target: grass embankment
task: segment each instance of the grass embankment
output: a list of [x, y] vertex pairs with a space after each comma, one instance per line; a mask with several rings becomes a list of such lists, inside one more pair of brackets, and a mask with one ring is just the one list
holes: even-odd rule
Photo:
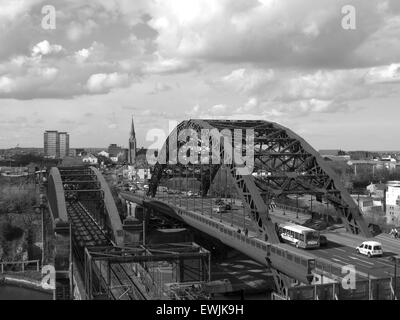
[[41, 237], [41, 216], [35, 212], [34, 206], [38, 203], [36, 188], [35, 184], [27, 180], [26, 177], [20, 178], [10, 178], [0, 176], [0, 261], [15, 261], [27, 259], [38, 259], [37, 249], [34, 245]]

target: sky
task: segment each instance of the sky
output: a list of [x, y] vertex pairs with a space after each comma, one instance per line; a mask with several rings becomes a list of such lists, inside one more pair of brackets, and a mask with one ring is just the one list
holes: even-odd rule
[[[188, 119], [260, 119], [279, 123], [292, 129], [317, 149], [340, 148], [346, 150], [400, 150], [400, 1], [396, 0], [111, 0], [0, 0], [0, 148], [16, 147], [43, 147], [43, 130], [69, 131], [71, 147], [106, 147], [111, 143], [127, 146], [132, 115], [139, 146], [148, 146], [153, 141], [146, 141], [147, 133], [154, 129], [168, 132], [170, 124]], [[44, 28], [42, 22], [48, 12], [42, 10], [48, 4], [55, 8], [55, 29]], [[342, 11], [344, 5], [353, 5], [355, 12], [351, 30], [343, 27], [343, 19], [348, 22], [348, 11]]]

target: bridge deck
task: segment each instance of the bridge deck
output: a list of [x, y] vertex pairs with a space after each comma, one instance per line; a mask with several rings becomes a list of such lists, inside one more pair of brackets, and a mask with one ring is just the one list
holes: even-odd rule
[[[326, 235], [329, 241], [328, 246], [319, 249], [307, 250], [297, 249], [289, 245], [283, 244], [279, 245], [284, 249], [288, 246], [299, 254], [305, 257], [313, 257], [318, 262], [335, 266], [337, 276], [341, 276], [341, 266], [354, 265], [356, 269], [358, 279], [379, 278], [394, 277], [394, 266], [387, 258], [400, 253], [400, 240], [391, 239], [384, 235], [377, 236], [376, 240], [382, 242], [385, 253], [383, 257], [375, 258], [370, 258], [355, 254], [355, 247], [365, 240], [361, 237], [342, 232], [327, 231]], [[177, 194], [169, 194], [158, 192], [155, 198], [151, 199], [144, 197], [144, 193], [138, 192], [135, 194], [130, 194], [147, 201], [158, 201], [185, 211], [194, 213], [204, 217], [208, 217], [235, 230], [241, 229], [241, 236], [243, 236], [244, 225], [248, 232], [247, 239], [257, 239], [262, 241], [253, 228], [250, 218], [243, 215], [243, 209], [237, 199], [232, 205], [232, 209], [222, 213], [212, 212], [216, 198], [205, 198], [187, 197]], [[282, 210], [275, 208], [271, 218], [274, 222], [279, 222], [286, 221], [290, 218], [284, 216]], [[215, 235], [212, 229], [212, 226], [206, 225], [204, 230], [211, 235]], [[296, 222], [303, 222], [309, 218], [305, 215], [300, 215]], [[184, 220], [196, 228], [199, 225], [189, 219]], [[120, 193], [124, 198], [128, 198], [129, 193]], [[242, 252], [249, 255], [249, 252], [243, 251]], [[254, 248], [248, 248], [254, 252]], [[263, 259], [257, 260], [262, 263]], [[216, 237], [220, 238], [221, 234]]]

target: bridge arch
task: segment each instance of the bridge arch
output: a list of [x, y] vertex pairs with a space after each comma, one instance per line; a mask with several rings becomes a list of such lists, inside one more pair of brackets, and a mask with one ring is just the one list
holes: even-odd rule
[[90, 167], [92, 171], [96, 176], [98, 181], [99, 182], [104, 195], [104, 204], [108, 217], [110, 225], [112, 228], [115, 244], [118, 246], [122, 246], [124, 243], [124, 235], [122, 223], [113, 197], [109, 187], [105, 179], [101, 173], [98, 169], [94, 167]]
[[61, 175], [57, 167], [50, 168], [48, 179], [48, 186], [47, 197], [49, 205], [50, 213], [52, 219], [55, 231], [59, 227], [66, 227], [68, 224], [68, 216], [66, 206], [64, 190]]
[[[253, 223], [269, 242], [274, 243], [279, 242], [274, 226], [269, 216], [268, 205], [272, 199], [276, 199], [290, 195], [297, 195], [308, 194], [313, 195], [318, 199], [324, 198], [326, 202], [332, 206], [341, 218], [347, 230], [352, 233], [370, 237], [371, 235], [358, 207], [352, 199], [341, 183], [339, 178], [315, 149], [302, 138], [291, 130], [277, 123], [258, 120], [241, 121], [229, 120], [187, 120], [180, 123], [170, 134], [159, 153], [159, 160], [155, 165], [149, 188], [148, 195], [154, 197], [161, 179], [167, 175], [180, 173], [184, 166], [176, 162], [176, 156], [181, 147], [187, 142], [177, 139], [181, 131], [189, 129], [196, 131], [199, 138], [203, 129], [211, 130], [216, 129], [220, 132], [228, 130], [247, 129], [254, 131], [254, 166], [252, 174], [237, 174], [238, 165], [234, 163], [225, 165], [229, 170], [231, 176], [235, 182], [236, 188]], [[214, 164], [202, 165], [200, 161], [191, 164], [194, 169], [197, 165], [201, 168], [206, 167], [208, 174], [194, 174], [201, 183], [203, 196], [207, 194], [213, 180], [222, 164]], [[212, 158], [213, 143], [216, 146], [216, 141], [210, 138], [209, 142], [208, 157]], [[224, 143], [219, 143], [218, 147], [221, 160], [225, 157]], [[242, 140], [243, 144], [241, 152], [246, 153], [246, 137], [243, 130]], [[200, 137], [197, 143], [198, 150], [202, 149]]]
[[[92, 190], [87, 190], [102, 195], [98, 208], [104, 208], [102, 219], [105, 220], [98, 224], [100, 225], [105, 222], [106, 231], [110, 234], [111, 238], [115, 245], [120, 246], [124, 244], [124, 235], [122, 223], [114, 200], [109, 187], [103, 176], [97, 168], [93, 167], [77, 167], [69, 168], [59, 167], [61, 168], [54, 167], [49, 172], [47, 196], [53, 222], [55, 227], [64, 228], [69, 227], [69, 220], [67, 208], [66, 195], [68, 192], [74, 190], [64, 190], [64, 184], [72, 183], [69, 181], [63, 181], [63, 177], [60, 171], [67, 170], [78, 170], [83, 177], [88, 177], [81, 180], [91, 180], [90, 182], [91, 188], [97, 188]], [[96, 220], [97, 217], [92, 217]], [[75, 181], [76, 183], [80, 181]]]

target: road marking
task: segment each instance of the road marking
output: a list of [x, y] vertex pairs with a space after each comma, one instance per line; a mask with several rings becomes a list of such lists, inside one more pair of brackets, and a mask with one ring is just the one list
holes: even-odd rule
[[362, 259], [356, 257], [350, 256], [349, 257], [350, 259], [357, 260], [364, 263], [371, 265], [374, 265], [374, 263], [366, 261]]
[[347, 264], [348, 262], [340, 260], [341, 259], [331, 258], [333, 260], [337, 262], [338, 262], [342, 263]]
[[383, 261], [378, 260], [377, 263], [381, 264], [387, 267], [394, 267], [393, 264], [387, 263]]
[[338, 248], [334, 248], [334, 249], [339, 251], [344, 252], [346, 253], [347, 251], [343, 249]]

